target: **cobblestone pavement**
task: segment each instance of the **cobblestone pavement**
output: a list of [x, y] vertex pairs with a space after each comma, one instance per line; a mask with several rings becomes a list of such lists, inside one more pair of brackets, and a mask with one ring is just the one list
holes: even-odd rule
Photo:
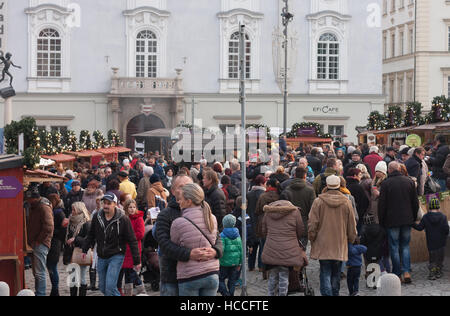
[[[445, 265], [443, 278], [439, 280], [433, 281], [428, 281], [428, 267], [427, 263], [412, 264], [412, 275], [413, 283], [411, 284], [402, 286], [402, 295], [407, 296], [450, 296], [450, 276], [449, 261], [448, 257]], [[267, 296], [267, 281], [262, 279], [262, 274], [256, 270], [247, 273], [248, 278], [247, 286], [249, 296]], [[310, 285], [314, 288], [316, 295], [320, 295], [319, 276], [319, 262], [311, 260], [308, 268], [307, 268]], [[68, 274], [65, 270], [66, 267], [60, 263], [58, 268], [60, 273], [60, 296], [69, 296], [69, 290], [66, 284]], [[360, 283], [360, 296], [376, 296], [376, 290], [369, 289], [365, 286], [365, 282], [362, 276]], [[27, 288], [34, 290], [34, 278], [30, 269], [25, 272]], [[341, 281], [341, 290], [340, 294], [343, 296], [348, 295], [346, 280]], [[146, 284], [147, 292], [149, 296], [159, 296], [159, 292], [152, 292], [149, 284]], [[88, 290], [87, 296], [101, 296], [102, 294], [98, 291], [92, 292]], [[49, 295], [51, 287], [50, 279], [47, 276], [47, 294]], [[236, 295], [240, 295], [241, 291], [240, 288], [236, 288]], [[295, 294], [292, 296], [299, 296], [304, 294]]]

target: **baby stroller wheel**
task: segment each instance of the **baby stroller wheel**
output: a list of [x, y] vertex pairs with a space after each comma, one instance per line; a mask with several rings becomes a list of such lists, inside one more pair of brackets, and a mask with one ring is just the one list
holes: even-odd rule
[[152, 291], [157, 292], [159, 291], [159, 283], [156, 281], [152, 281], [151, 283], [151, 287]]

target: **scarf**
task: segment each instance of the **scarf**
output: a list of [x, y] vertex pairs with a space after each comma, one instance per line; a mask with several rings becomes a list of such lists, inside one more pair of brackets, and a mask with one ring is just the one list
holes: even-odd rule
[[[87, 219], [83, 213], [75, 216], [71, 215], [69, 219], [69, 223], [67, 233], [66, 237], [67, 235], [68, 237], [71, 232], [72, 234], [72, 238], [76, 238], [78, 235], [82, 227], [85, 223], [89, 221], [89, 219]], [[65, 238], [68, 239], [70, 238]]]
[[278, 192], [278, 189], [276, 188], [268, 187], [266, 190], [266, 192]]
[[351, 193], [347, 188], [341, 187], [340, 187], [339, 191], [344, 194], [349, 195], [351, 195]]

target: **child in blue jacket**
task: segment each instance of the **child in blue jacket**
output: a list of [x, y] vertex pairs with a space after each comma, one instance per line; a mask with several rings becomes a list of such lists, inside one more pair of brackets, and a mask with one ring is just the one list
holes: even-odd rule
[[359, 239], [353, 244], [349, 243], [348, 248], [348, 254], [347, 269], [348, 267], [347, 276], [347, 282], [350, 296], [358, 296], [359, 288], [359, 283], [361, 274], [362, 260], [362, 255], [367, 252], [367, 247], [363, 246], [364, 245], [359, 245]]

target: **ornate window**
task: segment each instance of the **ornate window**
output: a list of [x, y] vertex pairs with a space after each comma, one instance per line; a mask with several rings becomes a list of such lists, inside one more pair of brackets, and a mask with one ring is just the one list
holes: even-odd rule
[[136, 43], [136, 77], [144, 77], [155, 78], [157, 77], [158, 51], [158, 44], [156, 35], [152, 31], [148, 30], [145, 30], [140, 32], [137, 36]]
[[[239, 31], [232, 34], [229, 44], [229, 58], [228, 65], [229, 79], [239, 79]], [[251, 42], [248, 34], [245, 34], [245, 61], [246, 79], [251, 79]]]
[[334, 34], [330, 33], [326, 33], [321, 35], [319, 39], [317, 53], [317, 79], [335, 80], [339, 80], [339, 45], [338, 38]]
[[56, 30], [50, 28], [46, 28], [41, 31], [37, 40], [37, 77], [61, 77], [61, 38], [59, 34]]

